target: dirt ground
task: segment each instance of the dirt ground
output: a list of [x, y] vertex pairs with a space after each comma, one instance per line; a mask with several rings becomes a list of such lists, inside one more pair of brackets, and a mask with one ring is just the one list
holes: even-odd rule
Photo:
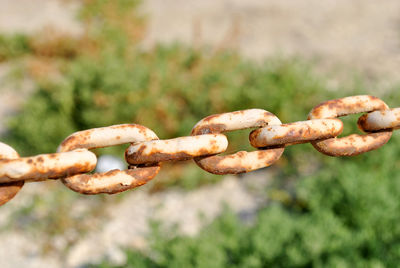
[[260, 59], [278, 54], [284, 56], [291, 55], [313, 60], [329, 70], [346, 67], [350, 70], [360, 72], [377, 81], [382, 82], [387, 79], [395, 79], [399, 78], [400, 56], [400, 0], [384, 0], [380, 1], [370, 0], [283, 0], [279, 1], [265, 0], [204, 0], [200, 1], [176, 0], [146, 0], [144, 10], [149, 16], [149, 26], [146, 44], [152, 45], [158, 42], [171, 42], [178, 40], [197, 45], [211, 44], [215, 47], [230, 47], [237, 48], [245, 55], [254, 59]]
[[[359, 71], [377, 81], [398, 78], [400, 65], [400, 0], [323, 0], [279, 0], [143, 0], [143, 12], [148, 16], [148, 32], [143, 45], [151, 46], [159, 42], [169, 42], [180, 41], [198, 46], [209, 45], [215, 49], [222, 48], [236, 48], [249, 58], [262, 59], [269, 56], [284, 55], [299, 56], [306, 59], [314, 60], [322, 66], [333, 68], [342, 68], [347, 65], [349, 70]], [[78, 34], [80, 33], [80, 25], [75, 19], [75, 11], [78, 6], [77, 1], [35, 0], [0, 0], [0, 32], [13, 32], [18, 31], [34, 33], [43, 27], [51, 25], [63, 31]]]

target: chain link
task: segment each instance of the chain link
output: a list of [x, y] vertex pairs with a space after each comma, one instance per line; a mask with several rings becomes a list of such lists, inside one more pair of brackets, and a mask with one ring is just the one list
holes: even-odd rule
[[[160, 166], [156, 163], [153, 167], [147, 167], [139, 168], [135, 166], [129, 166], [129, 170], [114, 170], [103, 173], [97, 173], [92, 175], [82, 174], [64, 178], [61, 180], [66, 186], [75, 191], [84, 194], [98, 194], [102, 193], [113, 194], [128, 190], [144, 184], [156, 176], [160, 170]], [[77, 132], [71, 135], [64, 140], [57, 150], [63, 152], [72, 150], [76, 148], [81, 148], [92, 149], [120, 145], [128, 143], [143, 142], [158, 139], [157, 135], [149, 129], [143, 126], [135, 124], [123, 124], [106, 127], [98, 128]]]
[[[355, 156], [379, 148], [388, 142], [392, 134], [392, 130], [364, 135], [354, 134], [341, 138], [333, 138], [310, 142], [319, 152], [332, 156]], [[374, 96], [361, 95], [359, 96], [354, 96], [337, 99], [324, 102], [313, 108], [308, 117], [308, 119], [333, 118], [359, 113], [371, 112], [379, 110], [388, 110], [389, 108], [385, 102]]]
[[313, 120], [303, 121], [293, 123], [278, 125], [273, 125], [257, 129], [251, 132], [249, 139], [252, 146], [256, 148], [280, 145], [290, 145], [310, 142], [311, 141], [332, 138], [340, 135], [343, 129], [343, 123], [337, 119], [311, 119]]
[[360, 117], [358, 121], [358, 125], [360, 129], [366, 132], [371, 132], [388, 129], [396, 129], [400, 128], [400, 108], [396, 108], [394, 109], [371, 112]]
[[149, 164], [170, 161], [182, 161], [192, 159], [196, 157], [215, 154], [223, 152], [227, 149], [228, 141], [224, 135], [218, 134], [207, 134], [199, 136], [189, 136], [166, 140], [155, 140], [132, 145], [126, 150], [125, 157], [127, 162], [132, 165]]
[[[0, 206], [6, 203], [14, 197], [20, 190], [23, 186], [24, 185], [24, 181], [20, 181], [18, 182], [6, 183], [0, 184]], [[15, 159], [19, 158], [19, 154], [11, 147], [5, 144], [0, 142], [0, 160], [3, 159]]]
[[[117, 193], [143, 185], [155, 177], [159, 173], [161, 161], [180, 161], [192, 159], [203, 169], [213, 174], [236, 174], [251, 171], [271, 165], [277, 161], [283, 153], [285, 146], [310, 142], [318, 151], [331, 156], [351, 156], [377, 149], [389, 141], [393, 130], [400, 128], [400, 108], [391, 109], [381, 100], [372, 96], [363, 95], [342, 98], [321, 103], [312, 109], [307, 120], [284, 124], [273, 114], [261, 109], [251, 109], [208, 116], [197, 123], [193, 128], [190, 136], [160, 141], [152, 130], [138, 124], [125, 124], [79, 131], [66, 138], [60, 145], [56, 153], [21, 158], [13, 148], [0, 142], [0, 206], [13, 198], [23, 186], [25, 182], [40, 181], [50, 179], [60, 179], [67, 187], [82, 194]], [[114, 170], [103, 173], [85, 174], [95, 169], [97, 159], [90, 149], [120, 145], [131, 143], [125, 152], [125, 159], [129, 165], [127, 170]], [[226, 151], [228, 144], [227, 137], [221, 133], [250, 128], [257, 128], [249, 134], [250, 144], [258, 150], [251, 152], [242, 151], [229, 155], [217, 155]], [[336, 117], [365, 112], [358, 120], [358, 126], [366, 135], [353, 134], [342, 138], [337, 138], [342, 132], [344, 123]]]
[[[285, 148], [280, 148], [268, 149], [264, 150], [262, 149], [252, 152], [241, 151], [227, 156], [209, 156], [196, 158], [195, 161], [199, 167], [213, 174], [236, 174], [253, 171], [254, 170], [269, 166], [278, 160], [281, 156]], [[212, 115], [203, 119], [196, 124], [192, 130], [191, 135], [202, 135], [208, 133], [218, 133], [251, 128], [262, 127], [269, 125], [280, 125], [281, 121], [273, 114], [267, 111], [260, 109], [249, 109], [235, 112]]]

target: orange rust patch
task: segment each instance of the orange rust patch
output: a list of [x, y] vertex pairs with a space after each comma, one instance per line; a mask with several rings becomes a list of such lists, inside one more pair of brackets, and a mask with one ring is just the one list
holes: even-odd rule
[[208, 122], [214, 119], [215, 118], [217, 118], [221, 116], [223, 114], [213, 114], [215, 115], [211, 115], [203, 119], [202, 122]]
[[[87, 162], [83, 162], [67, 168], [63, 167], [50, 169], [40, 165], [33, 164], [36, 168], [32, 171], [24, 174], [17, 179], [19, 180], [29, 180], [36, 181], [46, 179], [56, 179], [67, 176], [76, 174], [89, 172], [93, 170], [94, 166]], [[29, 158], [28, 163], [30, 159]]]
[[264, 113], [265, 118], [266, 117], [275, 117], [275, 115], [270, 112], [266, 111]]
[[86, 148], [86, 146], [83, 146], [87, 143], [86, 142], [92, 134], [93, 130], [87, 130], [80, 133], [74, 134], [68, 137], [61, 143], [60, 148], [62, 148], [62, 151], [70, 151], [76, 149], [82, 148]]
[[18, 181], [20, 182], [16, 182], [0, 184], [0, 206], [3, 205], [12, 199], [20, 190], [23, 186], [24, 185], [24, 181]]
[[209, 125], [199, 126], [192, 130], [191, 135], [195, 135], [210, 134], [214, 134], [223, 132], [227, 130], [227, 126], [224, 124], [211, 124]]
[[[379, 132], [368, 134], [364, 136], [354, 134], [343, 138], [338, 139], [334, 138], [325, 140], [312, 142], [312, 145], [319, 151], [327, 155], [334, 156], [352, 156], [367, 152], [378, 148], [385, 144], [390, 138], [392, 134], [390, 130], [385, 132]], [[320, 110], [323, 110], [324, 106], [334, 110], [336, 115], [347, 115], [344, 113], [340, 113], [340, 111], [351, 110], [355, 112], [360, 111], [364, 111], [367, 103], [372, 102], [371, 106], [373, 107], [369, 112], [388, 109], [388, 106], [380, 99], [374, 96], [367, 96], [367, 100], [358, 100], [358, 102], [350, 104], [345, 103], [341, 99], [328, 101], [316, 106], [311, 112], [308, 117], [309, 119], [314, 116], [316, 118], [321, 118]], [[358, 119], [357, 124], [360, 129], [365, 129], [363, 127], [366, 123], [366, 115], [363, 115]], [[356, 146], [357, 140], [362, 144]], [[373, 137], [372, 141], [368, 140], [368, 137]]]
[[158, 149], [154, 148], [147, 154], [143, 153], [147, 146], [148, 145], [142, 144], [135, 153], [128, 154], [128, 148], [125, 152], [125, 157], [126, 161], [130, 164], [136, 165], [145, 164], [153, 164], [161, 162], [170, 161], [183, 161], [191, 159], [200, 155], [209, 155], [212, 150], [219, 149], [215, 145], [210, 148], [201, 148], [193, 154], [191, 154], [182, 150], [182, 151], [174, 153], [168, 153], [160, 152]]
[[[156, 176], [160, 169], [160, 165], [152, 166], [125, 170], [124, 171], [114, 170], [104, 173], [98, 173], [91, 175], [86, 175], [86, 174], [74, 176], [75, 177], [67, 178], [62, 180], [65, 185], [71, 189], [77, 192], [90, 195], [103, 193], [110, 194], [114, 194], [134, 188], [145, 184]], [[122, 175], [128, 175], [132, 177], [132, 182], [128, 185], [124, 184], [127, 182], [122, 183], [117, 179], [120, 173], [125, 173]], [[100, 181], [105, 178], [114, 178], [114, 184], [104, 186], [103, 184], [96, 185], [96, 181]]]
[[77, 139], [79, 139], [75, 136], [71, 136], [67, 138], [61, 143], [61, 147], [65, 148], [66, 146], [68, 149], [68, 145], [71, 144], [75, 144]]
[[[320, 152], [330, 156], [352, 156], [357, 155], [373, 150], [377, 149], [386, 144], [392, 135], [392, 131], [385, 131], [387, 132], [372, 133], [367, 135], [363, 135], [353, 134], [343, 138], [335, 138], [319, 141], [311, 142], [314, 147]], [[363, 144], [357, 147], [355, 144], [357, 140], [362, 140]], [[371, 141], [367, 141], [367, 137], [371, 137], [374, 139]]]
[[[247, 165], [242, 159], [246, 158], [248, 154], [256, 153], [258, 161], [263, 164], [257, 165], [256, 169], [257, 168], [266, 167], [272, 164], [278, 160], [282, 154], [284, 150], [283, 146], [272, 149], [261, 150], [253, 152], [249, 152], [241, 151], [231, 155], [223, 156], [216, 155], [212, 156], [204, 157], [196, 157], [194, 162], [203, 169], [211, 173], [219, 175], [230, 174], [238, 174], [253, 171], [254, 169], [253, 165]], [[229, 162], [228, 159], [240, 159], [238, 165], [236, 161], [236, 163], [231, 165], [223, 164]]]
[[220, 156], [217, 155], [208, 157], [200, 158], [195, 158], [195, 161], [197, 165], [203, 169], [209, 172], [217, 175], [234, 174], [239, 174], [247, 172], [248, 171], [244, 168], [239, 166], [226, 166], [221, 163], [227, 156]]

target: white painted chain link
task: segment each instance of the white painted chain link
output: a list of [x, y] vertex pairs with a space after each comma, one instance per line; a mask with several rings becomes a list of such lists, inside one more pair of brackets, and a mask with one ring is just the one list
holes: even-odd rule
[[[54, 154], [46, 154], [21, 158], [15, 150], [4, 143], [0, 143], [0, 206], [13, 198], [26, 182], [59, 179], [69, 188], [82, 194], [117, 193], [145, 184], [156, 176], [160, 169], [160, 163], [167, 161], [180, 161], [192, 159], [203, 169], [213, 174], [236, 174], [251, 171], [274, 164], [283, 154], [285, 146], [310, 142], [318, 151], [331, 156], [351, 156], [367, 152], [379, 148], [389, 141], [393, 130], [400, 128], [400, 108], [391, 109], [381, 100], [372, 96], [362, 95], [333, 100], [322, 103], [313, 108], [306, 121], [284, 124], [272, 113], [258, 108], [208, 116], [197, 123], [193, 128], [190, 136], [166, 140], [159, 140], [156, 134], [146, 127], [135, 124], [124, 124], [86, 130], [74, 133], [65, 139]], [[114, 170], [103, 173], [85, 174], [95, 169], [97, 159], [90, 149], [126, 144], [132, 144], [125, 150], [125, 158], [129, 166], [127, 170]], [[221, 133], [249, 128], [257, 128], [249, 134], [250, 144], [258, 150], [251, 152], [240, 151], [234, 154], [221, 156], [228, 146], [227, 137]], [[356, 113], [366, 113], [359, 118], [358, 126], [366, 135], [353, 134], [342, 138], [336, 138], [342, 133], [343, 124], [337, 117]]]

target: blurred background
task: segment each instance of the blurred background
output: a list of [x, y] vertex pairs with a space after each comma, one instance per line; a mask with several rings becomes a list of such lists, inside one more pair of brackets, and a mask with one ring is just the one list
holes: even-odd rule
[[[74, 131], [123, 123], [138, 123], [151, 128], [162, 139], [188, 135], [196, 122], [208, 115], [250, 108], [265, 109], [275, 114], [284, 122], [305, 120], [309, 111], [322, 101], [358, 94], [371, 94], [381, 98], [392, 107], [400, 106], [400, 2], [396, 0], [328, 0], [324, 1], [220, 0], [113, 0], [0, 0], [0, 140], [11, 145], [23, 156], [54, 152], [61, 141]], [[271, 167], [240, 176], [217, 176], [206, 173], [190, 161], [182, 163], [165, 163], [159, 175], [148, 185], [114, 196], [84, 196], [71, 191], [57, 181], [26, 184], [13, 200], [0, 208], [0, 267], [322, 267], [396, 267], [400, 259], [400, 134], [395, 132], [387, 145], [373, 152], [350, 158], [332, 158], [319, 153], [309, 144], [288, 147], [280, 160]], [[230, 145], [227, 152], [250, 149], [247, 130], [228, 134]], [[124, 146], [94, 150], [98, 156], [113, 156], [123, 162]], [[357, 132], [357, 115], [344, 118], [344, 135]]]

